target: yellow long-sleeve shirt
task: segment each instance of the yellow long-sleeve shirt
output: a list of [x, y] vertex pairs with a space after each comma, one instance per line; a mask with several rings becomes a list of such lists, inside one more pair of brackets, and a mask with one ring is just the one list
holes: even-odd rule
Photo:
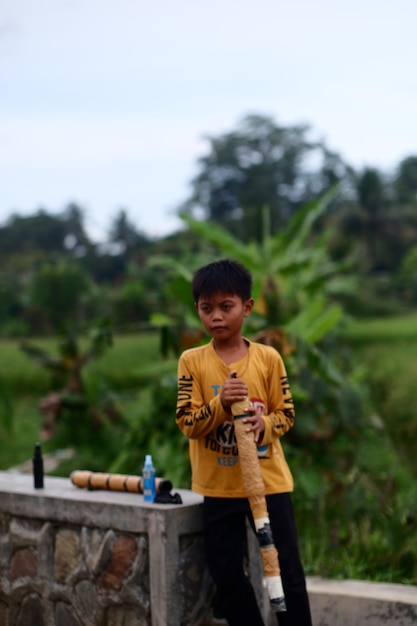
[[224, 410], [220, 400], [221, 388], [231, 370], [237, 370], [237, 376], [244, 380], [249, 390], [248, 399], [262, 407], [265, 424], [265, 432], [258, 451], [266, 494], [288, 492], [293, 490], [293, 480], [280, 443], [280, 437], [290, 429], [294, 422], [294, 407], [285, 367], [281, 357], [274, 348], [246, 340], [249, 347], [247, 355], [237, 362], [228, 365], [217, 355], [212, 341], [206, 345], [186, 350], [179, 359], [178, 370], [177, 422], [180, 429], [190, 440], [190, 457], [192, 472], [192, 489], [204, 495], [214, 497], [245, 497], [232, 418]]

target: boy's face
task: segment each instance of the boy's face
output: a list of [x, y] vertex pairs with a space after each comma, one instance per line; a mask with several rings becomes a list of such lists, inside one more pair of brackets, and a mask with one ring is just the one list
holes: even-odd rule
[[253, 306], [253, 298], [243, 301], [240, 296], [219, 292], [209, 296], [201, 296], [196, 304], [196, 308], [200, 318], [207, 332], [217, 341], [225, 341], [240, 335], [244, 319], [251, 313]]

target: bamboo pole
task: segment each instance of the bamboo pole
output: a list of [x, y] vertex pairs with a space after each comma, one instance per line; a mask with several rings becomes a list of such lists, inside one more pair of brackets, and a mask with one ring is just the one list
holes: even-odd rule
[[[143, 480], [142, 476], [94, 472], [81, 470], [76, 470], [71, 473], [70, 477], [73, 484], [79, 487], [91, 490], [98, 489], [139, 493], [143, 494]], [[171, 481], [164, 478], [156, 477], [156, 490], [157, 494], [164, 492], [170, 492], [173, 486]]]
[[246, 432], [246, 426], [243, 422], [243, 418], [249, 416], [245, 409], [248, 405], [247, 401], [234, 403], [231, 408], [233, 417], [236, 438], [238, 449], [243, 482], [246, 493], [254, 520], [256, 533], [260, 550], [270, 605], [273, 612], [281, 612], [286, 611], [285, 598], [281, 579], [278, 553], [273, 541], [265, 495], [265, 486], [263, 480], [257, 452], [257, 448], [252, 432]]

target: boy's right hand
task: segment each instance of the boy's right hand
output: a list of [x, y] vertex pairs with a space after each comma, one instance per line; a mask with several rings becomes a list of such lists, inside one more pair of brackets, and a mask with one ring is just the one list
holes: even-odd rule
[[[220, 396], [223, 407], [229, 415], [231, 412], [231, 405], [235, 402], [241, 402], [248, 398], [248, 389], [245, 382], [243, 380], [236, 377], [237, 371], [232, 370], [229, 374], [222, 388]], [[248, 408], [249, 406], [249, 400], [248, 402]]]

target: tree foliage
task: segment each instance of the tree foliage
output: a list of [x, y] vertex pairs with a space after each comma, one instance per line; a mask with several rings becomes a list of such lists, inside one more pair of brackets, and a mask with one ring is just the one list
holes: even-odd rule
[[217, 137], [208, 137], [209, 149], [207, 155], [199, 159], [199, 172], [192, 182], [192, 194], [184, 208], [188, 212], [200, 211], [205, 219], [233, 228], [235, 234], [245, 240], [254, 235], [259, 242], [262, 238], [262, 220], [261, 211], [263, 206], [269, 206], [271, 233], [287, 224], [297, 210], [309, 200], [324, 192], [337, 182], [347, 178], [349, 169], [338, 155], [328, 150], [323, 142], [309, 140], [309, 126], [280, 127], [271, 118], [252, 114], [243, 119], [237, 129]]
[[[233, 130], [207, 139], [208, 149], [198, 163], [198, 172], [191, 184], [191, 195], [180, 208], [181, 213], [220, 226], [249, 249], [253, 242], [260, 243], [279, 232], [286, 233], [289, 225], [307, 204], [338, 181], [339, 193], [332, 200], [331, 211], [314, 222], [314, 234], [326, 236], [331, 260], [351, 263], [358, 280], [357, 293], [344, 301], [353, 312], [362, 314], [388, 312], [410, 306], [417, 301], [416, 291], [407, 286], [409, 273], [401, 270], [409, 251], [417, 244], [416, 156], [411, 155], [402, 160], [390, 175], [371, 166], [356, 172], [321, 141], [311, 139], [311, 129], [306, 125], [282, 126], [266, 115], [248, 115]], [[167, 254], [189, 267], [215, 253], [215, 244], [189, 229], [155, 240], [149, 238], [137, 228], [135, 218], [124, 208], [115, 212], [104, 241], [93, 241], [85, 226], [86, 210], [73, 202], [57, 215], [41, 209], [28, 216], [13, 214], [0, 228], [0, 335], [19, 336], [52, 332], [59, 318], [76, 314], [81, 327], [87, 328], [100, 312], [110, 315], [118, 327], [127, 329], [137, 314], [139, 323], [148, 322], [153, 313], [163, 310], [172, 316], [172, 299], [163, 293], [161, 275], [149, 260], [159, 254]], [[47, 297], [46, 282], [52, 285], [52, 274], [65, 267], [59, 289], [50, 289]], [[72, 281], [70, 273], [79, 273], [80, 281], [78, 288]], [[68, 271], [68, 282], [63, 276]]]
[[60, 259], [56, 262], [44, 261], [37, 267], [32, 279], [29, 293], [34, 310], [40, 315], [46, 328], [53, 331], [66, 324], [71, 320], [79, 322], [83, 298], [90, 292], [90, 280], [86, 272], [74, 261], [70, 259]]
[[37, 213], [31, 216], [23, 217], [16, 215], [12, 215], [9, 219], [6, 225], [0, 228], [0, 256], [4, 258], [13, 255], [30, 251], [41, 251], [45, 253], [53, 253], [64, 249], [64, 241], [67, 233], [63, 221], [54, 217], [43, 210], [39, 210]]
[[417, 156], [409, 156], [401, 161], [398, 167], [394, 182], [394, 188], [396, 195], [396, 199], [399, 204], [408, 204], [417, 205]]

